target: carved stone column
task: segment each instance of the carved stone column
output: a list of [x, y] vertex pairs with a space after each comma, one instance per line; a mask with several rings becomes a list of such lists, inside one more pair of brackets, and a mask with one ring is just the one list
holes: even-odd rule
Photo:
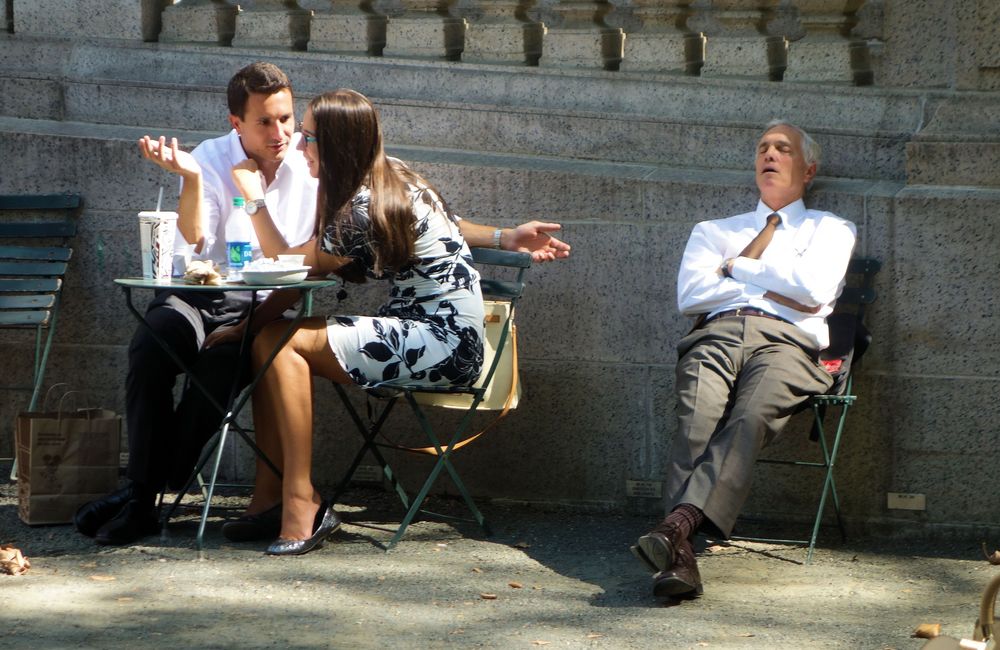
[[691, 13], [690, 6], [693, 0], [632, 0], [635, 15], [641, 19], [643, 24], [640, 31], [628, 34], [628, 45], [627, 56], [621, 63], [621, 70], [668, 71], [679, 70], [697, 76], [704, 62], [705, 39], [703, 33], [690, 31], [686, 26]]
[[535, 0], [481, 0], [477, 3], [483, 14], [482, 18], [469, 23], [466, 33], [463, 60], [470, 61], [508, 62], [514, 63], [521, 62], [532, 66], [537, 65], [542, 53], [542, 42], [545, 31], [544, 24], [530, 20], [526, 13], [536, 4]]
[[182, 0], [177, 4], [167, 7], [162, 13], [162, 29], [159, 38], [160, 42], [189, 42], [212, 43], [227, 46], [231, 45], [235, 32], [236, 16], [239, 10], [237, 6], [228, 4], [225, 0]]
[[236, 19], [236, 32], [232, 43], [234, 47], [274, 48], [300, 50], [305, 50], [309, 41], [311, 12], [300, 7], [297, 0], [256, 0], [253, 8], [241, 10]]
[[873, 81], [866, 43], [848, 36], [857, 22], [857, 13], [866, 0], [793, 0], [793, 5], [798, 9], [801, 23], [806, 32], [804, 37], [789, 44], [788, 65], [785, 75], [785, 80], [834, 81], [844, 81], [865, 85]]
[[389, 20], [386, 37], [385, 56], [442, 57], [450, 61], [460, 61], [463, 53], [467, 23], [464, 19], [451, 16], [450, 9], [456, 0], [401, 0], [407, 11], [404, 15]]
[[381, 56], [386, 43], [387, 18], [373, 9], [374, 0], [330, 0], [333, 8], [331, 13], [315, 13], [311, 21], [309, 51], [358, 52], [365, 52], [373, 56]]
[[711, 8], [700, 12], [697, 21], [693, 20], [700, 28], [703, 21], [706, 38], [705, 63], [701, 71], [701, 76], [734, 76], [765, 77], [772, 80], [781, 80], [786, 64], [787, 42], [782, 36], [767, 36], [766, 24], [780, 0], [711, 0]]
[[613, 7], [607, 0], [561, 0], [552, 10], [565, 18], [563, 24], [547, 31], [543, 45], [543, 57], [539, 63], [543, 66], [584, 67], [600, 66], [606, 70], [618, 70], [623, 59], [625, 35], [622, 29], [609, 26], [605, 21], [605, 17]]

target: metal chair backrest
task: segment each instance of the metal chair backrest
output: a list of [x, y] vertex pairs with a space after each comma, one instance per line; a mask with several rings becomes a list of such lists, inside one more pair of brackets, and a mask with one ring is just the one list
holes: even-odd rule
[[[0, 328], [33, 329], [35, 334], [33, 376], [30, 385], [0, 386], [0, 390], [31, 391], [28, 411], [36, 409], [53, 340], [63, 282], [72, 253], [67, 241], [76, 234], [76, 223], [70, 219], [81, 207], [81, 196], [72, 194], [44, 195], [0, 195]], [[58, 221], [40, 221], [37, 216], [60, 211], [66, 217]], [[16, 478], [16, 462], [10, 478]], [[43, 329], [48, 331], [43, 343]]]
[[[484, 297], [508, 301], [511, 307], [508, 313], [508, 321], [513, 318], [515, 304], [522, 297], [525, 286], [524, 277], [533, 262], [529, 253], [505, 251], [497, 249], [471, 248], [472, 256], [478, 270], [484, 271], [486, 266], [498, 269], [510, 268], [515, 270], [515, 276], [512, 280], [488, 277], [481, 277], [480, 286]], [[509, 328], [505, 322], [490, 368], [483, 368], [483, 377], [479, 384], [483, 386], [489, 386], [500, 360], [504, 347], [509, 343], [508, 336]]]
[[871, 341], [871, 336], [864, 322], [868, 306], [875, 302], [877, 294], [874, 288], [875, 276], [881, 268], [881, 262], [873, 258], [857, 257], [850, 260], [846, 275], [847, 283], [836, 303], [835, 312], [827, 318], [830, 335], [830, 345], [820, 353], [821, 360], [827, 361], [839, 359], [842, 363], [842, 369], [834, 373], [835, 382], [828, 394], [844, 394], [850, 392], [854, 368], [867, 349]]
[[[16, 195], [12, 196], [0, 196], [0, 292], [0, 327], [27, 327], [46, 328], [53, 324], [57, 313], [59, 294], [72, 251], [65, 241], [76, 235], [76, 223], [68, 219], [54, 222], [23, 219], [28, 212], [75, 211], [80, 207], [80, 197], [76, 195]], [[17, 220], [11, 221], [8, 215], [13, 215]]]

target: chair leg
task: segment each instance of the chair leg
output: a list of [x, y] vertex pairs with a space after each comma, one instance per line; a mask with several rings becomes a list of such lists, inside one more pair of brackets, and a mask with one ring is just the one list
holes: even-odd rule
[[421, 487], [394, 536], [387, 545], [387, 551], [394, 547], [400, 540], [411, 522], [419, 511], [422, 504], [443, 469], [447, 470], [477, 522], [488, 536], [492, 531], [481, 512], [480, 512], [450, 461], [450, 456], [453, 445], [457, 442], [470, 423], [475, 409], [475, 404], [464, 415], [460, 424], [453, 434], [446, 450], [442, 448], [429, 422], [412, 395], [406, 392], [406, 397], [422, 428], [438, 452], [437, 461]]
[[479, 510], [471, 496], [450, 460], [451, 453], [454, 445], [460, 439], [471, 423], [472, 416], [476, 409], [475, 404], [467, 411], [455, 432], [448, 446], [448, 451], [444, 452], [434, 436], [433, 431], [423, 412], [416, 403], [412, 395], [408, 392], [407, 396], [421, 423], [442, 459], [441, 463], [447, 470], [451, 478], [477, 522], [487, 536], [492, 536], [492, 530]]
[[395, 474], [375, 443], [375, 438], [395, 405], [396, 399], [390, 400], [383, 409], [378, 418], [371, 426], [366, 426], [350, 402], [346, 392], [342, 386], [335, 384], [336, 389], [349, 415], [358, 429], [363, 439], [363, 444], [356, 454], [352, 463], [335, 490], [332, 499], [335, 503], [346, 490], [354, 474], [367, 452], [371, 452], [382, 469], [383, 475], [387, 478], [403, 504], [404, 508], [410, 508], [410, 498], [398, 480]]
[[826, 469], [823, 486], [807, 554], [806, 564], [811, 564], [819, 529], [822, 521], [828, 494], [832, 496], [837, 521], [842, 537], [846, 542], [846, 535], [841, 516], [839, 503], [833, 473], [849, 404], [841, 404], [841, 411], [833, 443], [832, 450], [828, 448], [825, 430], [819, 413], [818, 406], [814, 405], [815, 421], [819, 434], [819, 439], [824, 458], [824, 462]]

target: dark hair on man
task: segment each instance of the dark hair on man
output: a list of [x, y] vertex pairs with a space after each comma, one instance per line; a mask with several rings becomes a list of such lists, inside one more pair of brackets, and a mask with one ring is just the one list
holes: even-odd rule
[[227, 92], [227, 100], [230, 114], [243, 119], [249, 95], [255, 93], [268, 96], [285, 89], [292, 90], [291, 82], [282, 70], [273, 64], [262, 62], [256, 62], [241, 69], [233, 76], [228, 85]]

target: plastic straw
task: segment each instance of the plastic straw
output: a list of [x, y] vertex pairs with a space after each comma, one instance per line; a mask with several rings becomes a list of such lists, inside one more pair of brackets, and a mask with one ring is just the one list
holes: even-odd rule
[[156, 208], [156, 212], [160, 212], [162, 201], [164, 189], [163, 186], [160, 186]]

